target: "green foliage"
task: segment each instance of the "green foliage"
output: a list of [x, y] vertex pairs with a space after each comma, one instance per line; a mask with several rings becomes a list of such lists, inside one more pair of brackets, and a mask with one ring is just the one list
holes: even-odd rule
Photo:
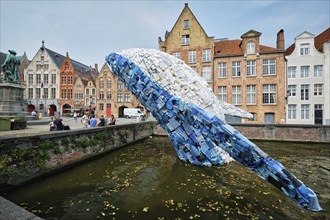
[[44, 142], [39, 144], [39, 149], [42, 150], [47, 150], [51, 149], [54, 145], [54, 143], [52, 142], [46, 141]]
[[61, 152], [61, 150], [59, 146], [56, 146], [56, 148], [55, 146], [53, 150], [54, 154], [60, 154]]

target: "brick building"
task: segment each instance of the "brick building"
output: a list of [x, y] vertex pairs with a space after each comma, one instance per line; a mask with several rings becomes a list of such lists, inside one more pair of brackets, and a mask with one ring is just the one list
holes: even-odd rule
[[170, 32], [166, 31], [164, 41], [159, 37], [159, 49], [175, 56], [183, 60], [205, 79], [209, 84], [219, 99], [235, 105], [255, 115], [254, 120], [249, 120], [243, 119], [244, 122], [253, 123], [285, 123], [285, 96], [286, 96], [284, 34], [283, 30], [279, 31], [277, 35], [277, 48], [265, 46], [260, 44], [260, 39], [261, 33], [254, 30], [251, 30], [241, 36], [240, 40], [216, 40], [212, 37], [208, 36], [186, 3], [184, 8]]

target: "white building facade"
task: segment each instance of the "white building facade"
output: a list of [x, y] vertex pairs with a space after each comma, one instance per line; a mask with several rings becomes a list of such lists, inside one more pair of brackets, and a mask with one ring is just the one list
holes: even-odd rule
[[329, 29], [321, 34], [317, 36], [305, 31], [295, 38], [295, 44], [288, 48], [286, 57], [287, 63], [287, 93], [286, 116], [286, 124], [307, 124], [330, 125], [330, 41], [328, 32], [325, 39], [323, 34], [330, 31]]

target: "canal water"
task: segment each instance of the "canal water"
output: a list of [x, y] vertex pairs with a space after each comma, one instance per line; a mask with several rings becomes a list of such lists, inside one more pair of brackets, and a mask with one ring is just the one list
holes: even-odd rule
[[264, 181], [245, 167], [236, 162], [232, 162], [223, 166], [213, 167], [201, 167], [188, 164], [178, 160], [170, 142], [167, 137], [154, 137], [113, 152], [105, 156], [70, 169], [36, 183], [31, 184], [3, 196], [8, 199], [41, 217], [50, 220], [121, 219], [170, 219], [201, 219], [205, 220], [228, 219], [330, 219], [330, 145], [302, 144], [283, 142], [254, 142], [272, 157], [280, 161], [290, 171], [318, 194], [320, 205], [326, 210], [322, 212], [313, 212], [301, 209], [292, 201], [276, 188]]

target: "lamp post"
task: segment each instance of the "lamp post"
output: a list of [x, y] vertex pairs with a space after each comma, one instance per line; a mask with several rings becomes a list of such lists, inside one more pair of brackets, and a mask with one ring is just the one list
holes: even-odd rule
[[90, 115], [92, 112], [92, 96], [88, 97], [90, 98], [90, 107], [89, 105], [90, 109]]

